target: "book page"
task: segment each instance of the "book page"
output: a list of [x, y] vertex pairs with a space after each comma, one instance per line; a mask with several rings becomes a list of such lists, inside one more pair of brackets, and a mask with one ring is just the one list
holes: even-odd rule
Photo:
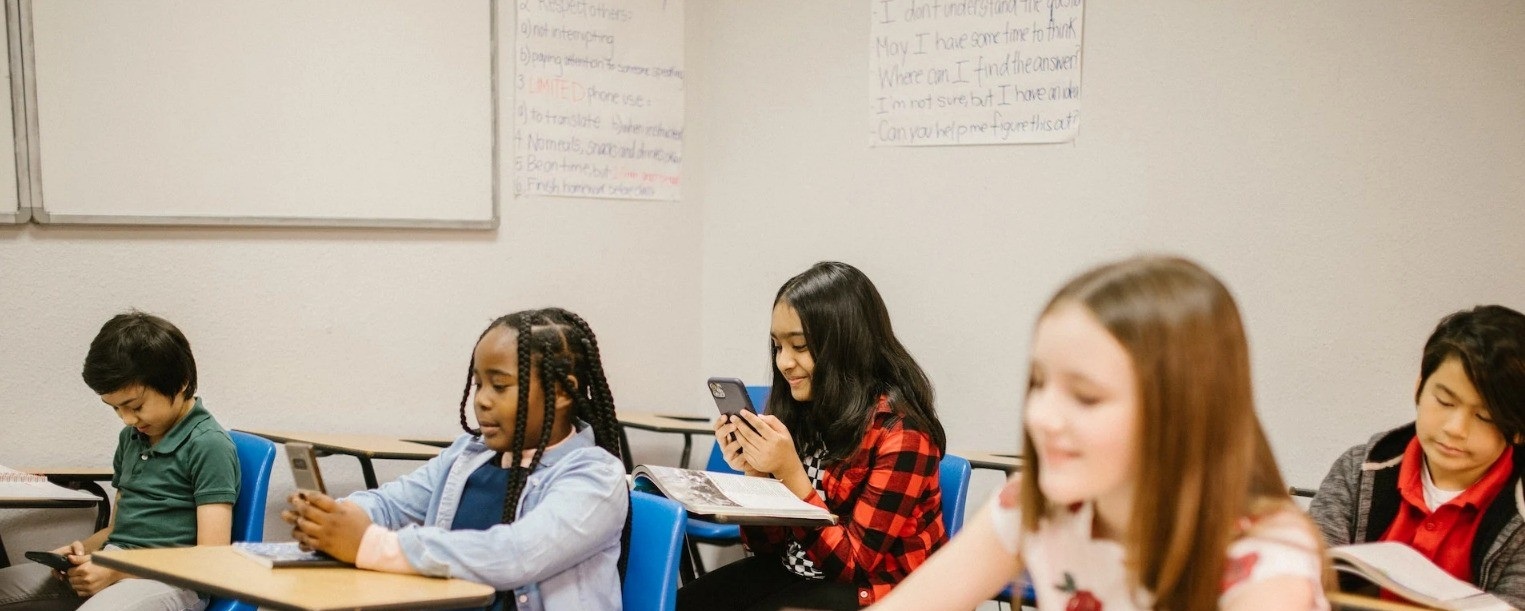
[[765, 478], [649, 465], [642, 465], [638, 470], [645, 470], [659, 485], [664, 494], [686, 506], [690, 511], [703, 514], [744, 514], [808, 516], [815, 514], [823, 517], [831, 515], [825, 510], [801, 501], [779, 481]]
[[773, 511], [794, 512], [825, 512], [825, 510], [798, 499], [782, 482], [770, 479], [715, 473], [710, 475], [716, 486], [730, 498], [734, 499], [749, 508]]
[[44, 476], [22, 472], [0, 465], [0, 498], [23, 500], [86, 500], [99, 501], [99, 497], [89, 492], [67, 488], [51, 483]]
[[47, 482], [44, 476], [19, 471], [0, 464], [0, 482]]
[[1435, 601], [1449, 601], [1461, 599], [1483, 593], [1479, 589], [1446, 573], [1418, 552], [1402, 543], [1379, 543], [1343, 546], [1330, 550], [1331, 556], [1337, 559], [1351, 558], [1362, 568], [1374, 569], [1387, 579]]

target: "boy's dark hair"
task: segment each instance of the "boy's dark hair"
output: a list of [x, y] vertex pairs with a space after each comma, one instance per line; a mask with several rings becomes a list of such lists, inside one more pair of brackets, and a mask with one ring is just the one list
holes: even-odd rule
[[[907, 429], [925, 432], [939, 450], [946, 451], [946, 437], [934, 408], [933, 388], [928, 376], [894, 335], [887, 308], [873, 283], [857, 268], [841, 262], [820, 262], [785, 282], [776, 295], [774, 304], [787, 303], [798, 313], [814, 364], [811, 379], [811, 403], [828, 409], [810, 409], [793, 398], [788, 381], [772, 362], [773, 376], [767, 411], [779, 418], [795, 436], [795, 442], [804, 453], [823, 453], [823, 463], [843, 460], [855, 455], [868, 428], [879, 397], [886, 394], [891, 407]], [[778, 348], [770, 343], [770, 356], [776, 357]]]
[[[510, 467], [501, 523], [513, 523], [529, 475], [539, 466], [552, 433], [558, 388], [573, 400], [572, 418], [591, 424], [597, 445], [617, 458], [622, 458], [621, 433], [612, 396], [602, 365], [596, 337], [587, 322], [574, 313], [557, 307], [518, 312], [498, 318], [488, 325], [479, 337], [478, 343], [494, 328], [507, 327], [515, 330], [517, 342], [517, 406], [514, 429], [517, 433], [511, 443], [510, 456], [523, 456], [527, 432], [532, 364], [538, 365], [541, 388], [544, 398], [541, 431], [529, 465], [525, 466], [515, 459]], [[468, 373], [459, 411], [460, 425], [468, 434], [480, 436], [480, 430], [471, 428], [466, 415], [468, 402], [474, 386], [474, 354], [468, 365]], [[618, 565], [623, 579], [627, 558], [631, 519], [627, 512]], [[568, 375], [576, 379], [575, 388], [567, 382]]]
[[[1514, 445], [1525, 430], [1525, 314], [1500, 305], [1485, 305], [1454, 313], [1442, 319], [1424, 346], [1419, 384], [1419, 392], [1435, 370], [1449, 358], [1457, 357], [1469, 379], [1482, 397], [1486, 410], [1508, 442]], [[1416, 391], [1416, 403], [1421, 394]]]
[[197, 389], [197, 370], [190, 344], [184, 335], [175, 325], [160, 317], [134, 310], [116, 316], [105, 323], [91, 344], [84, 363], [82, 375], [84, 381], [97, 395], [105, 395], [139, 383], [171, 399], [183, 394], [184, 398], [194, 397]]

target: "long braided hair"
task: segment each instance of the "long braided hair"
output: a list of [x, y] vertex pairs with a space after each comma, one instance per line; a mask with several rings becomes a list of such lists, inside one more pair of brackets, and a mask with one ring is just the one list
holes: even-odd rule
[[[479, 335], [478, 344], [492, 330], [499, 327], [511, 328], [516, 332], [518, 377], [515, 425], [509, 456], [523, 456], [530, 409], [529, 397], [533, 366], [538, 365], [539, 381], [544, 400], [541, 406], [541, 430], [528, 467], [518, 460], [511, 460], [501, 522], [506, 525], [515, 522], [519, 502], [530, 474], [538, 468], [552, 433], [558, 390], [573, 401], [572, 417], [593, 427], [596, 444], [615, 457], [622, 457], [621, 437], [613, 400], [602, 365], [596, 337], [587, 322], [574, 313], [557, 307], [516, 312], [496, 319]], [[474, 355], [469, 365], [459, 411], [460, 427], [470, 435], [481, 436], [481, 431], [470, 426], [467, 417], [467, 406], [476, 383]], [[630, 533], [630, 517], [628, 513], [621, 537], [621, 550], [618, 564], [622, 580], [625, 571]]]

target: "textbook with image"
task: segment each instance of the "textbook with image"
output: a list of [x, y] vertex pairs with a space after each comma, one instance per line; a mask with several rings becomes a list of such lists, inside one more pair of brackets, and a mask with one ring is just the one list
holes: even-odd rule
[[1513, 608], [1502, 600], [1452, 576], [1418, 552], [1405, 544], [1394, 542], [1378, 542], [1331, 547], [1327, 552], [1336, 570], [1356, 575], [1386, 590], [1416, 603], [1436, 608], [1458, 611], [1507, 611]]
[[311, 568], [349, 566], [347, 564], [322, 552], [302, 550], [297, 542], [233, 542], [233, 548], [242, 555], [269, 568], [307, 567]]
[[636, 489], [660, 494], [684, 506], [689, 513], [699, 518], [719, 523], [750, 525], [806, 526], [836, 524], [837, 518], [827, 510], [800, 500], [781, 482], [775, 479], [641, 464], [632, 472], [632, 483]]

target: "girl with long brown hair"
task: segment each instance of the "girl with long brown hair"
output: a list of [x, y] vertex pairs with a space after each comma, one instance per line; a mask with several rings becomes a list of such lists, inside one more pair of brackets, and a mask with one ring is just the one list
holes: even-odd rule
[[953, 541], [894, 591], [880, 609], [968, 609], [989, 598], [1024, 570], [1030, 574], [1040, 609], [1324, 609], [1323, 564], [1319, 538], [1310, 521], [1292, 504], [1254, 411], [1247, 346], [1238, 309], [1225, 286], [1198, 265], [1179, 258], [1139, 257], [1098, 267], [1071, 280], [1053, 297], [1038, 320], [1033, 342], [1024, 418], [1024, 472], [1009, 483], [1002, 499], [986, 506]]

